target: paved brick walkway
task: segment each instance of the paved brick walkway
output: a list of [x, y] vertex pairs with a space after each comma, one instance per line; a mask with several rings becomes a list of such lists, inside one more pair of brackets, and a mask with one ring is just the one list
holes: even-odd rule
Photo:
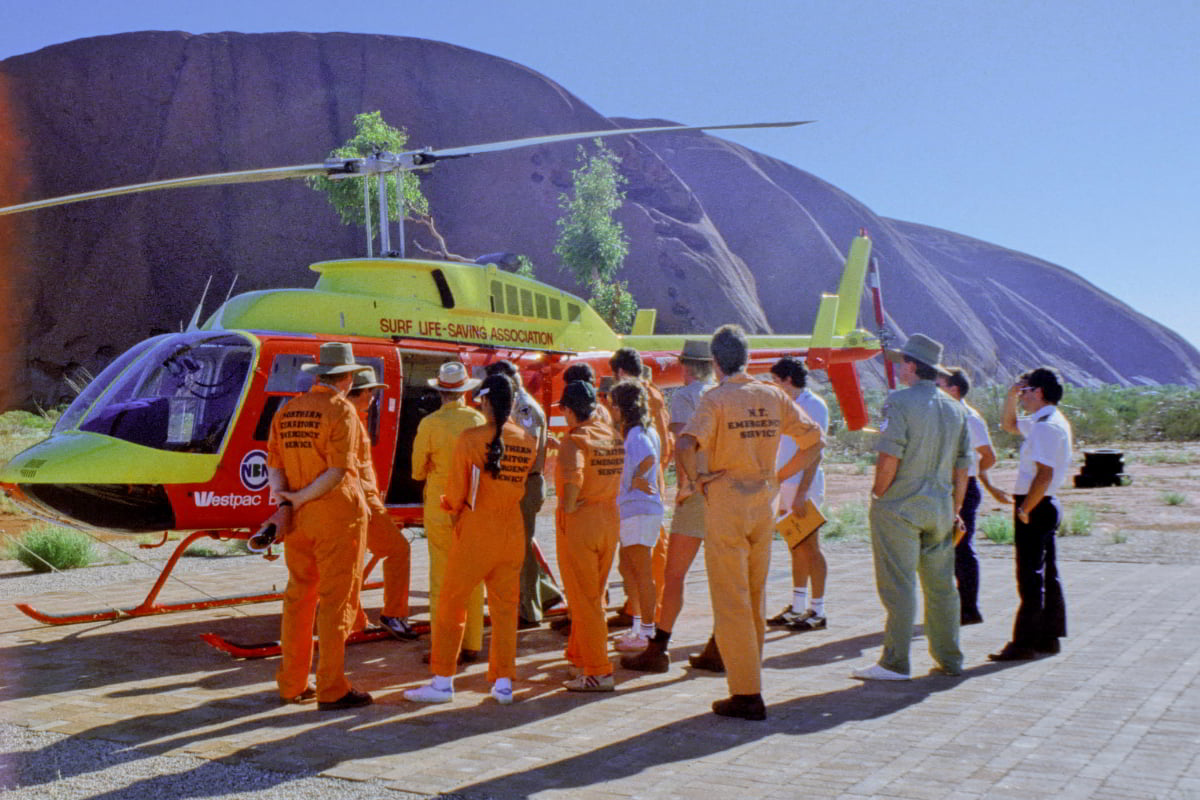
[[[0, 584], [0, 717], [20, 725], [110, 743], [114, 756], [131, 762], [154, 754], [193, 754], [222, 763], [249, 763], [278, 772], [281, 783], [300, 773], [373, 781], [401, 791], [431, 795], [453, 792], [472, 797], [601, 798], [740, 797], [951, 798], [1200, 798], [1200, 566], [1085, 562], [1063, 563], [1072, 634], [1058, 657], [1015, 665], [990, 665], [984, 656], [1006, 640], [1015, 603], [1010, 561], [986, 557], [982, 563], [984, 624], [963, 630], [968, 670], [963, 678], [931, 676], [922, 638], [915, 641], [913, 682], [865, 685], [848, 677], [851, 668], [872, 661], [878, 650], [882, 619], [865, 544], [830, 546], [829, 630], [805, 634], [769, 633], [764, 656], [769, 721], [756, 723], [716, 718], [707, 706], [726, 694], [724, 679], [680, 667], [708, 636], [708, 600], [701, 563], [692, 574], [684, 617], [673, 641], [674, 667], [667, 675], [639, 676], [618, 670], [618, 692], [609, 696], [573, 695], [559, 688], [566, 672], [560, 635], [543, 629], [522, 633], [516, 704], [502, 708], [486, 698], [485, 665], [473, 665], [457, 680], [458, 696], [450, 706], [418, 707], [403, 700], [401, 691], [427, 679], [419, 659], [425, 644], [384, 642], [351, 648], [348, 661], [356, 684], [375, 693], [377, 706], [334, 715], [274, 703], [272, 661], [236, 662], [202, 644], [198, 635], [213, 630], [245, 642], [274, 639], [279, 621], [275, 604], [67, 627], [41, 627], [18, 613]], [[283, 583], [282, 565], [233, 558], [187, 580], [218, 596]], [[781, 545], [774, 555], [769, 612], [788, 602], [790, 580]], [[96, 606], [93, 596], [42, 596], [35, 602], [49, 611]], [[414, 603], [423, 609], [426, 565], [420, 542], [414, 549]], [[125, 603], [140, 600], [147, 584], [110, 587], [104, 597]], [[64, 776], [95, 768], [89, 764], [63, 763]], [[54, 745], [32, 756], [55, 759]]]

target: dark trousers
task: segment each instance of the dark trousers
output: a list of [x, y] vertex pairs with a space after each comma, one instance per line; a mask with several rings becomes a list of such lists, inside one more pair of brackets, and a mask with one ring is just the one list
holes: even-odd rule
[[981, 502], [981, 494], [977, 479], [973, 477], [968, 480], [966, 493], [960, 515], [965, 527], [966, 533], [955, 549], [955, 576], [960, 600], [961, 612], [964, 619], [980, 616], [978, 608], [979, 566], [973, 543], [976, 526], [977, 512]]
[[[1012, 641], [1015, 645], [1040, 650], [1050, 649], [1059, 637], [1066, 636], [1065, 600], [1056, 565], [1055, 535], [1060, 519], [1060, 510], [1053, 498], [1046, 497], [1034, 508], [1027, 524], [1017, 519], [1014, 510], [1016, 577], [1020, 603], [1015, 620]], [[1015, 508], [1019, 508], [1026, 495], [1015, 495]]]
[[527, 622], [540, 622], [543, 617], [544, 609], [561, 601], [561, 595], [556, 589], [550, 576], [542, 569], [533, 551], [536, 515], [544, 503], [544, 479], [541, 473], [531, 473], [527, 478], [524, 495], [520, 505], [525, 528], [525, 557], [521, 572], [519, 617]]

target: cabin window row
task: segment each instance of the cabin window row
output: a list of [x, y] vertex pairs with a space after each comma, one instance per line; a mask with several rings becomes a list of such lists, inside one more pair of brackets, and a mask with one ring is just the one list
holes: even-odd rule
[[[493, 312], [562, 321], [563, 317], [560, 299], [492, 280], [490, 288], [490, 305]], [[568, 321], [577, 321], [580, 316], [579, 304], [567, 302]]]

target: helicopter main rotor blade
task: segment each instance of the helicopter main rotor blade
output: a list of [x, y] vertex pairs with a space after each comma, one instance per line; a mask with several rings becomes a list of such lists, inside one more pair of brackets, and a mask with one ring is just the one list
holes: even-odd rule
[[331, 158], [323, 163], [227, 172], [149, 182], [63, 196], [0, 208], [0, 216], [110, 197], [168, 189], [273, 181], [322, 175], [338, 178], [361, 177], [368, 174], [427, 169], [440, 160], [566, 141], [661, 132], [794, 127], [814, 121], [800, 121], [690, 126], [676, 125], [604, 130], [556, 134], [439, 150], [428, 149], [408, 151], [396, 154], [382, 153], [367, 157]]
[[681, 132], [694, 131], [793, 127], [811, 123], [815, 120], [802, 121], [686, 126], [677, 125], [619, 129], [607, 129], [594, 131], [557, 134], [478, 145], [427, 151], [409, 151], [419, 160], [422, 155], [434, 157], [429, 160], [505, 150], [578, 139], [601, 138], [613, 136], [663, 132]]
[[331, 166], [323, 163], [220, 173], [164, 180], [110, 188], [53, 198], [0, 208], [0, 216], [102, 198], [160, 190], [212, 185], [235, 184], [271, 181], [328, 174]]

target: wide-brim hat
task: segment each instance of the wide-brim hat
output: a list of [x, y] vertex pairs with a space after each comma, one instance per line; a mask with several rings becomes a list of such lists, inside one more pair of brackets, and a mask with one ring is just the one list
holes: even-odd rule
[[707, 361], [711, 360], [711, 348], [709, 340], [685, 340], [683, 348], [679, 356], [680, 360], [685, 361]]
[[903, 361], [905, 356], [929, 366], [944, 376], [950, 373], [940, 364], [943, 353], [943, 344], [923, 334], [918, 333], [911, 335], [899, 349], [888, 349], [884, 351], [888, 360], [899, 363]]
[[465, 365], [460, 362], [453, 361], [444, 363], [440, 366], [437, 379], [427, 379], [428, 386], [440, 391], [456, 393], [467, 392], [481, 385], [481, 379], [470, 378]]
[[301, 364], [301, 370], [314, 375], [338, 375], [350, 372], [360, 372], [371, 368], [355, 362], [351, 344], [343, 342], [330, 342], [321, 344], [317, 364]]
[[373, 367], [368, 367], [365, 369], [355, 373], [351, 389], [354, 390], [368, 390], [378, 388], [386, 388], [387, 384], [377, 381]]

